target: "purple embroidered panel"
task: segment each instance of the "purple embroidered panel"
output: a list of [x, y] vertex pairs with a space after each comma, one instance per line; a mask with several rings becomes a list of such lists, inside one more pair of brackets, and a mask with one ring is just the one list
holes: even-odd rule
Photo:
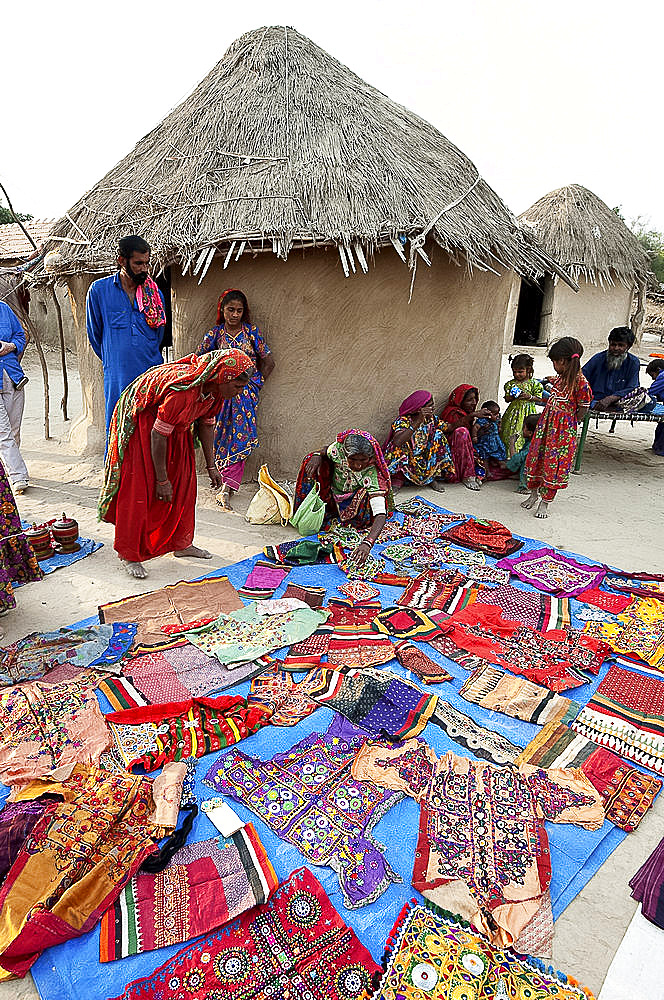
[[380, 818], [403, 797], [402, 793], [381, 788], [372, 781], [353, 780], [350, 772], [356, 753], [371, 737], [338, 715], [324, 734], [311, 734], [290, 749], [266, 761], [235, 751], [225, 754], [216, 761], [204, 779], [206, 784], [248, 807], [279, 836], [297, 848], [310, 864], [328, 866], [337, 872], [345, 904], [349, 908], [357, 908], [375, 901], [392, 883], [401, 881], [383, 856], [383, 846], [373, 839], [371, 831]]
[[496, 563], [497, 567], [508, 570], [525, 582], [539, 590], [548, 592], [561, 597], [576, 597], [588, 589], [599, 586], [607, 572], [606, 566], [589, 565], [583, 564], [550, 548], [541, 548], [530, 551], [518, 557], [507, 557]]

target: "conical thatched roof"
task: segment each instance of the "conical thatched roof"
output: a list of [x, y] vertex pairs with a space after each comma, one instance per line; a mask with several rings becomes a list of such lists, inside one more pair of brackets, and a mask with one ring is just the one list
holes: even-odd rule
[[403, 257], [423, 250], [425, 237], [432, 238], [458, 261], [484, 270], [503, 265], [525, 275], [559, 268], [528, 234], [524, 234], [503, 202], [478, 174], [472, 162], [430, 124], [386, 97], [293, 28], [267, 27], [248, 33], [235, 42], [198, 87], [71, 209], [52, 231], [62, 258], [54, 270], [61, 275], [113, 267], [118, 237], [135, 231], [151, 243], [156, 264], [177, 262], [202, 276], [216, 251], [229, 261], [244, 251], [269, 250], [284, 258], [296, 246], [337, 245], [345, 270], [366, 269], [367, 259], [376, 247], [392, 242]]
[[593, 192], [577, 183], [553, 191], [541, 198], [519, 217], [523, 227], [529, 229], [547, 251], [576, 279], [580, 276], [595, 284], [612, 284], [617, 280], [629, 284], [644, 278], [650, 268], [648, 256], [634, 235], [615, 212]]

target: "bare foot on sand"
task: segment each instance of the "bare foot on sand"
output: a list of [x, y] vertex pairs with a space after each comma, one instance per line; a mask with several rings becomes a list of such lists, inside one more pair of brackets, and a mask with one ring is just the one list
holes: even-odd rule
[[543, 519], [548, 517], [548, 503], [542, 499], [535, 513], [535, 517]]
[[437, 492], [445, 492], [445, 487], [443, 481], [440, 479], [434, 479], [430, 485], [431, 489]]
[[138, 579], [145, 579], [149, 574], [141, 562], [133, 562], [123, 559], [120, 560], [129, 576]]
[[481, 485], [476, 477], [470, 477], [463, 481], [463, 485], [468, 489], [474, 491], [478, 491], [481, 489]]
[[187, 558], [212, 559], [212, 553], [205, 549], [200, 548], [192, 544], [187, 548], [183, 550], [174, 551], [173, 556], [180, 558]]
[[538, 493], [536, 489], [530, 492], [529, 499], [521, 503], [521, 507], [524, 509], [532, 509], [538, 501]]
[[216, 502], [224, 512], [232, 512], [231, 498], [232, 492], [228, 486], [224, 484], [216, 495], [215, 498]]

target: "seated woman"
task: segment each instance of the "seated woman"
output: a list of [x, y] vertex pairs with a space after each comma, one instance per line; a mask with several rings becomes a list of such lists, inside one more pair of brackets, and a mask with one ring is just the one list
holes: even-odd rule
[[474, 442], [477, 438], [475, 423], [476, 419], [490, 416], [486, 411], [478, 409], [479, 393], [477, 388], [467, 384], [463, 384], [456, 387], [450, 395], [448, 402], [441, 414], [441, 420], [449, 426], [451, 432], [446, 431], [451, 448], [455, 472], [452, 481], [461, 482], [470, 490], [479, 490], [484, 471], [480, 463], [477, 464], [474, 449]]
[[210, 553], [193, 545], [197, 484], [192, 426], [201, 443], [212, 488], [218, 490], [223, 480], [215, 466], [213, 446], [215, 418], [225, 400], [241, 394], [254, 370], [253, 362], [241, 350], [211, 351], [202, 357], [192, 355], [177, 362], [154, 367], [138, 378], [123, 392], [115, 408], [109, 430], [105, 475], [98, 506], [99, 519], [115, 524], [115, 548], [129, 575], [141, 579], [148, 576], [142, 561], [170, 552], [179, 557], [212, 558]]
[[445, 433], [448, 427], [434, 413], [434, 401], [430, 392], [419, 390], [407, 397], [400, 406], [398, 419], [392, 424], [390, 434], [383, 449], [394, 490], [400, 489], [405, 479], [417, 486], [431, 485], [433, 490], [444, 492], [444, 481], [453, 479], [455, 471], [448, 442]]
[[335, 442], [320, 451], [307, 455], [302, 463], [296, 486], [294, 504], [295, 511], [317, 482], [320, 496], [327, 507], [327, 519], [338, 517], [341, 523], [358, 527], [369, 526], [369, 531], [364, 541], [358, 545], [350, 557], [360, 565], [364, 564], [388, 516], [394, 509], [390, 474], [378, 442], [368, 433], [352, 429], [339, 434]]

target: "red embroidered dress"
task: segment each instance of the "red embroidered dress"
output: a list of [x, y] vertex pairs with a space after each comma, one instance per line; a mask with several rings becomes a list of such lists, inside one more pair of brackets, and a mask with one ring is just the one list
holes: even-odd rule
[[551, 380], [551, 393], [533, 436], [525, 466], [525, 478], [527, 487], [532, 490], [537, 488], [549, 494], [567, 486], [576, 448], [577, 424], [577, 411], [580, 406], [588, 406], [592, 400], [592, 391], [584, 376], [580, 374], [571, 392], [566, 390], [560, 377]]

